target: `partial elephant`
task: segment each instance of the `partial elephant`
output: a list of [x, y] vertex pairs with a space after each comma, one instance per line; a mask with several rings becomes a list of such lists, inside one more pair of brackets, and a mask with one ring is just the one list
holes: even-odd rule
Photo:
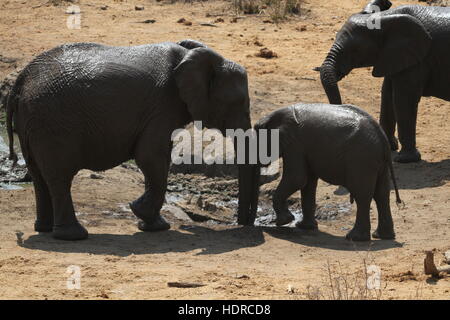
[[[370, 239], [370, 206], [373, 198], [376, 202], [378, 213], [378, 227], [373, 234], [374, 238], [395, 239], [394, 227], [390, 207], [390, 175], [394, 184], [397, 203], [401, 202], [393, 171], [389, 144], [386, 136], [379, 125], [370, 115], [358, 108], [350, 105], [306, 104], [298, 104], [280, 109], [264, 117], [255, 124], [256, 137], [261, 141], [262, 130], [279, 130], [279, 141], [266, 140], [279, 144], [279, 152], [283, 162], [282, 178], [273, 195], [273, 206], [277, 216], [276, 224], [279, 226], [287, 224], [295, 219], [289, 210], [287, 200], [295, 192], [300, 190], [303, 220], [297, 224], [297, 228], [314, 230], [318, 228], [315, 216], [317, 183], [319, 178], [331, 184], [344, 186], [350, 191], [352, 200], [356, 199], [357, 209], [355, 227], [347, 234], [346, 239], [357, 241], [366, 241]], [[253, 189], [258, 191], [258, 185], [254, 184]], [[259, 147], [264, 148], [265, 141]], [[271, 150], [271, 146], [267, 146], [267, 150]]]
[[416, 5], [408, 5], [390, 9], [391, 3], [386, 0], [377, 0], [370, 3], [379, 7], [368, 6], [360, 13], [351, 16], [338, 33], [334, 43], [320, 69], [322, 83], [331, 104], [341, 104], [342, 100], [337, 83], [355, 68], [373, 66], [373, 77], [384, 77], [382, 89], [380, 123], [386, 134], [393, 150], [398, 150], [398, 143], [394, 135], [396, 124], [398, 125], [398, 135], [401, 145], [401, 150], [393, 160], [404, 163], [420, 161], [421, 156], [416, 146], [416, 133], [417, 107], [422, 96], [433, 96], [450, 101], [450, 7], [432, 7]]
[[[246, 130], [251, 128], [247, 74], [243, 67], [224, 58], [199, 42], [187, 40], [177, 43], [164, 43], [127, 47], [116, 47], [90, 43], [65, 44], [39, 55], [21, 72], [9, 96], [7, 106], [7, 123], [10, 142], [10, 159], [17, 159], [13, 146], [13, 129], [17, 132], [25, 160], [33, 181], [35, 190], [37, 217], [34, 229], [39, 232], [53, 232], [54, 239], [77, 240], [86, 238], [89, 234], [77, 221], [71, 196], [72, 179], [80, 169], [101, 170], [109, 169], [131, 159], [135, 160], [145, 177], [145, 191], [141, 197], [129, 205], [139, 219], [139, 229], [146, 231], [167, 230], [170, 226], [159, 214], [165, 198], [172, 143], [171, 136], [174, 131], [195, 120], [202, 121], [204, 127], [217, 128], [224, 134], [227, 128], [233, 129], [240, 128]], [[239, 211], [250, 210], [250, 186], [244, 184], [252, 181], [250, 166], [242, 165], [239, 171]]]

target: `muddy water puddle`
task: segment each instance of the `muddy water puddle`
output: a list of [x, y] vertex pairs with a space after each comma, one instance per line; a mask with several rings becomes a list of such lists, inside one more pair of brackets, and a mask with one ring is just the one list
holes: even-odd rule
[[[225, 219], [219, 215], [214, 215], [214, 212], [208, 212], [199, 207], [197, 208], [187, 207], [186, 204], [191, 196], [171, 195], [166, 198], [166, 203], [161, 210], [164, 216], [170, 220], [176, 219], [186, 223], [200, 223], [208, 225], [236, 225], [236, 216], [232, 219]], [[351, 212], [351, 203], [332, 203], [319, 206], [316, 210], [316, 219], [323, 221], [331, 221], [336, 219]], [[266, 227], [276, 227], [276, 215], [270, 203], [265, 201], [261, 201], [258, 206], [257, 217], [255, 221], [255, 226]], [[137, 221], [128, 204], [119, 203], [116, 210], [106, 210], [101, 212], [101, 217], [108, 219], [123, 219]], [[221, 209], [227, 209], [237, 213], [237, 200], [232, 200], [227, 202], [220, 201], [212, 204]], [[295, 220], [285, 227], [295, 227], [295, 224], [303, 219], [302, 210], [297, 206], [292, 206], [291, 211], [295, 218]], [[77, 216], [82, 220], [87, 219], [90, 215], [86, 213], [77, 212]]]
[[25, 176], [27, 171], [25, 166], [25, 162], [20, 151], [16, 145], [16, 151], [18, 154], [19, 160], [17, 164], [13, 167], [13, 162], [8, 159], [9, 151], [9, 147], [7, 144], [7, 137], [5, 128], [2, 126], [0, 126], [0, 189], [7, 190], [18, 190], [23, 188], [23, 184], [21, 182]]

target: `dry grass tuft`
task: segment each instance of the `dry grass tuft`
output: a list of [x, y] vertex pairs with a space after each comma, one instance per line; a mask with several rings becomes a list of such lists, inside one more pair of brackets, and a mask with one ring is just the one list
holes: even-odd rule
[[282, 20], [286, 19], [289, 14], [294, 14], [301, 15], [302, 0], [232, 0], [233, 4], [237, 14], [241, 13], [248, 14], [260, 14], [265, 13], [269, 15], [274, 22], [278, 22]]
[[331, 264], [328, 260], [327, 262], [325, 275], [321, 286], [313, 285], [315, 286], [309, 285], [303, 295], [309, 300], [380, 300], [385, 287], [382, 282], [380, 286], [373, 286], [375, 278], [374, 279], [374, 274], [370, 273], [371, 268], [364, 259], [360, 267], [355, 271], [351, 271], [347, 269], [343, 269], [340, 263]]

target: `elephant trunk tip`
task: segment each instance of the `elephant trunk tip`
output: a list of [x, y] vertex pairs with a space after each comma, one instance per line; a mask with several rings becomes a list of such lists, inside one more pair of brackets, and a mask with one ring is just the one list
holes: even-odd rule
[[320, 76], [322, 85], [327, 95], [330, 104], [338, 104], [338, 105], [342, 104], [342, 101], [340, 93], [337, 82], [338, 82], [338, 78], [337, 74], [336, 69], [333, 65], [329, 65], [325, 63], [320, 67]]

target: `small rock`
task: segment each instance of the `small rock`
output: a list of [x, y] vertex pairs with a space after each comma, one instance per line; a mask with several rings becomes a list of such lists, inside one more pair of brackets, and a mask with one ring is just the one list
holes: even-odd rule
[[94, 173], [93, 172], [90, 176], [91, 179], [103, 179], [105, 178], [101, 175]]
[[218, 208], [215, 204], [208, 201], [205, 201], [203, 206], [202, 209], [209, 212], [215, 212], [219, 209]]
[[189, 21], [184, 18], [181, 18], [176, 22], [187, 26], [191, 26], [192, 24], [193, 23]]
[[222, 18], [218, 18], [213, 22], [216, 23], [223, 23], [224, 21], [224, 19]]
[[178, 206], [172, 205], [164, 205], [162, 209], [163, 210], [168, 212], [174, 216], [176, 218], [180, 220], [192, 222], [192, 221], [188, 214], [180, 208]]
[[109, 7], [107, 5], [103, 5], [99, 8], [102, 10], [107, 10]]
[[450, 250], [446, 252], [445, 252], [444, 256], [445, 256], [446, 263], [449, 264], [450, 264]]
[[264, 45], [258, 40], [255, 40], [254, 45], [261, 47]]
[[136, 5], [135, 8], [136, 11], [140, 11], [144, 10], [144, 6], [142, 5]]
[[262, 48], [255, 56], [268, 59], [275, 58], [279, 56], [273, 51], [267, 48]]

